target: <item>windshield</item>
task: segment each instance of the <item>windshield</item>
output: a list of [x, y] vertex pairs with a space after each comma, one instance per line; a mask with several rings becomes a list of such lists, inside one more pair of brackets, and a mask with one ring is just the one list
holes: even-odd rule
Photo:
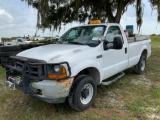
[[99, 45], [100, 41], [100, 38], [104, 33], [106, 26], [102, 26], [98, 25], [100, 26], [85, 26], [73, 28], [71, 29], [61, 36], [59, 42], [73, 44], [87, 45], [91, 46], [95, 46]]

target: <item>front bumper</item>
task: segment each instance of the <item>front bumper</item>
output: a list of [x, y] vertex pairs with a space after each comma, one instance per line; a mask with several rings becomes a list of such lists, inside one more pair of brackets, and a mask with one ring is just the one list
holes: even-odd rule
[[63, 80], [60, 81], [56, 80], [58, 81], [45, 80], [38, 82], [31, 82], [27, 90], [26, 88], [20, 86], [18, 83], [19, 83], [17, 79], [16, 78], [12, 78], [12, 80], [8, 80], [7, 79], [6, 84], [10, 89], [15, 90], [15, 88], [20, 90], [27, 94], [32, 96], [49, 103], [62, 103], [66, 100], [65, 99], [69, 94], [72, 83], [74, 78], [72, 78], [74, 77]]
[[60, 79], [47, 79], [46, 76], [46, 66], [47, 64], [43, 61], [36, 60], [19, 57], [10, 57], [8, 61], [7, 60], [6, 71], [6, 75], [7, 79], [6, 84], [10, 89], [15, 89], [15, 88], [20, 90], [26, 94], [27, 94], [40, 99], [49, 103], [61, 103], [65, 101], [65, 99], [69, 94], [70, 89], [74, 78], [69, 76], [71, 75], [70, 70], [68, 63], [63, 63], [67, 66], [69, 73], [69, 74], [66, 78]]
[[[69, 78], [64, 80], [58, 81], [44, 80], [40, 82], [35, 82], [31, 83], [31, 87], [35, 92], [33, 95], [33, 96], [49, 103], [61, 103], [65, 101], [65, 99], [69, 94], [70, 89], [73, 81], [73, 77], [71, 78]], [[36, 92], [37, 90], [39, 92]]]

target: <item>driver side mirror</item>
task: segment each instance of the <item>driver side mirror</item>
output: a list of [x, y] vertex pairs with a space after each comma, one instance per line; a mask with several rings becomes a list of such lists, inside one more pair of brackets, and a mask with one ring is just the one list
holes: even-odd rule
[[116, 50], [121, 49], [122, 49], [123, 45], [123, 41], [122, 41], [121, 37], [114, 37], [113, 41], [112, 42], [105, 40], [104, 39], [103, 46], [104, 50], [113, 49], [118, 49]]

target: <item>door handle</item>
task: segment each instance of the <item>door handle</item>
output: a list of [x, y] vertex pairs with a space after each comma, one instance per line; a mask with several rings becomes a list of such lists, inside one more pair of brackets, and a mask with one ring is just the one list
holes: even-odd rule
[[125, 49], [125, 55], [127, 52], [127, 46]]

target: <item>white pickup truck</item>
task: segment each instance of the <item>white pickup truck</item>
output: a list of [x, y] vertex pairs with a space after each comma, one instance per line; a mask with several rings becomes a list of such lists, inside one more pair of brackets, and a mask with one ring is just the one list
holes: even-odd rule
[[[67, 100], [72, 108], [78, 111], [82, 111], [90, 107], [94, 101], [97, 91], [97, 85], [108, 85], [124, 75], [123, 71], [131, 67], [135, 66], [135, 72], [138, 74], [142, 74], [145, 70], [146, 64], [146, 60], [151, 54], [151, 41], [149, 37], [143, 36], [139, 36], [134, 38], [130, 38], [129, 43], [122, 28], [119, 24], [108, 23], [104, 24], [100, 24], [91, 24], [72, 28], [62, 35], [57, 43], [38, 47], [27, 50], [20, 53], [16, 56], [13, 56], [8, 59], [6, 67], [6, 73], [7, 79], [6, 84], [9, 88], [14, 89], [19, 89], [25, 93], [49, 103], [62, 103]], [[106, 81], [106, 79], [121, 72], [123, 73], [119, 75], [114, 79], [110, 81]]]
[[35, 37], [34, 40], [44, 40], [46, 38], [40, 37]]
[[10, 46], [14, 45], [27, 44], [31, 43], [33, 41], [28, 41], [24, 39], [20, 38], [15, 39], [17, 40], [13, 40], [10, 42], [4, 42], [4, 46]]

